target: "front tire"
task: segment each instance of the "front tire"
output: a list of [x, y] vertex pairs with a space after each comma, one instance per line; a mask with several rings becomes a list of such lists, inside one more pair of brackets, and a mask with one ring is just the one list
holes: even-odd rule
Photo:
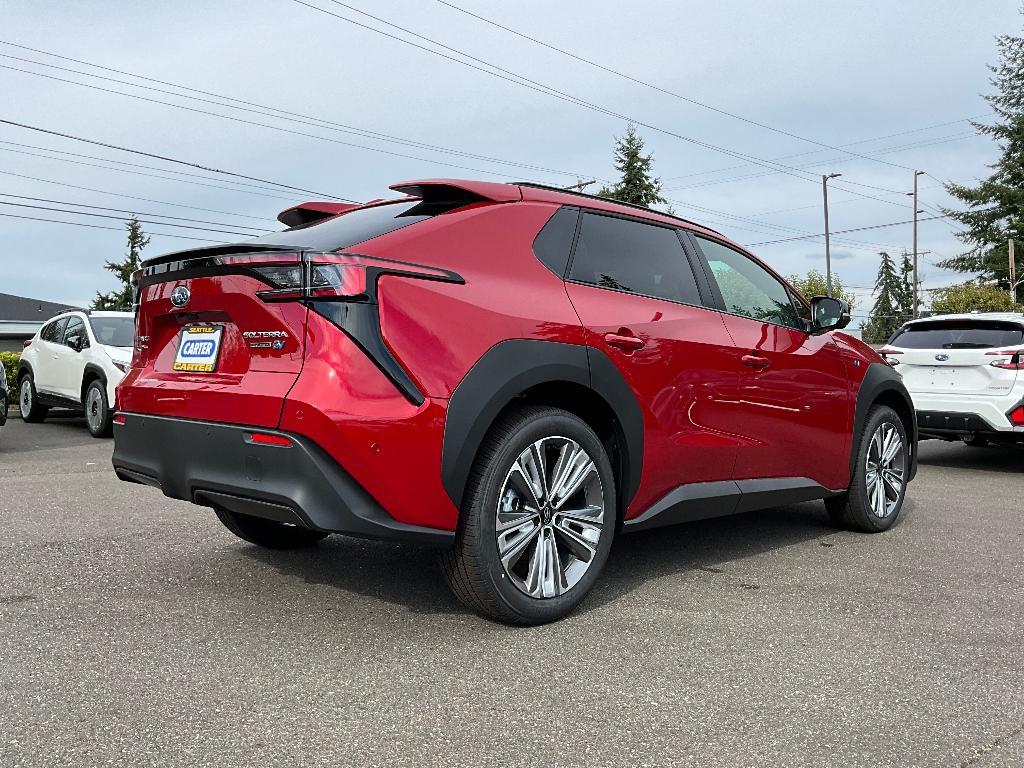
[[893, 526], [902, 511], [911, 463], [910, 447], [902, 421], [893, 409], [886, 406], [875, 406], [869, 413], [857, 452], [853, 476], [847, 493], [824, 500], [832, 521], [838, 526], [862, 532], [881, 532]]
[[95, 379], [88, 385], [83, 403], [88, 428], [91, 435], [96, 438], [106, 438], [112, 435], [113, 414], [108, 403], [105, 384], [100, 380]]
[[22, 420], [27, 423], [40, 423], [46, 418], [49, 408], [39, 402], [33, 378], [31, 373], [26, 372], [20, 379], [19, 390], [19, 406]]
[[270, 549], [293, 549], [310, 547], [316, 544], [329, 534], [258, 517], [236, 513], [221, 509], [214, 509], [215, 513], [224, 526], [238, 537], [253, 544]]
[[596, 581], [608, 557], [617, 524], [616, 488], [609, 459], [599, 438], [587, 424], [567, 411], [545, 407], [529, 407], [512, 413], [493, 427], [478, 452], [465, 492], [454, 549], [441, 554], [441, 568], [450, 587], [463, 604], [484, 616], [509, 624], [536, 625], [563, 618], [579, 604]]

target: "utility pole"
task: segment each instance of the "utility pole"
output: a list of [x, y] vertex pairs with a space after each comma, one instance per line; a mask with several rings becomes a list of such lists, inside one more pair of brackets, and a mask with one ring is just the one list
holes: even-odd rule
[[1015, 248], [1014, 238], [1010, 238], [1008, 242], [1009, 264], [1009, 290], [1011, 302], [1016, 303], [1016, 287]]
[[826, 263], [826, 273], [827, 295], [833, 297], [830, 248], [829, 227], [829, 216], [827, 186], [827, 180], [841, 176], [843, 174], [837, 173], [822, 175], [824, 218], [825, 251]]
[[918, 177], [924, 173], [923, 171], [914, 171], [913, 182], [913, 284], [913, 319], [918, 319], [919, 315], [919, 279], [918, 256]]
[[578, 178], [576, 184], [566, 186], [564, 189], [569, 190], [574, 190], [578, 192], [582, 192], [585, 187], [590, 185], [596, 183], [596, 180], [592, 180], [586, 181]]

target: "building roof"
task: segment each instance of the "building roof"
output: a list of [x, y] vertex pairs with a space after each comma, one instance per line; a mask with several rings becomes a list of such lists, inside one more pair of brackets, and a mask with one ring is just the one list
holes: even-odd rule
[[35, 322], [40, 323], [61, 312], [80, 308], [69, 305], [13, 295], [0, 292], [0, 321], [17, 322]]

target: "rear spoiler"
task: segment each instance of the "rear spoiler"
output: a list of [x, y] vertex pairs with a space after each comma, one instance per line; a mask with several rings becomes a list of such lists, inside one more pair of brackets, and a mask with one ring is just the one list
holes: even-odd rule
[[509, 202], [522, 200], [522, 191], [517, 185], [503, 183], [472, 181], [453, 179], [433, 179], [407, 182], [391, 185], [390, 189], [421, 199], [424, 203], [463, 204], [486, 201], [493, 202]]
[[291, 207], [279, 213], [277, 217], [278, 221], [290, 228], [308, 224], [341, 214], [362, 206], [361, 204], [330, 202], [310, 201]]

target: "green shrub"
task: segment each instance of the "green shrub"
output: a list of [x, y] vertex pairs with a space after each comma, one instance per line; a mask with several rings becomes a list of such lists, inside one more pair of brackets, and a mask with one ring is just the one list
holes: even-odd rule
[[0, 352], [0, 364], [2, 364], [6, 372], [9, 389], [9, 402], [14, 403], [17, 401], [17, 382], [18, 366], [20, 359], [20, 353], [14, 352]]

